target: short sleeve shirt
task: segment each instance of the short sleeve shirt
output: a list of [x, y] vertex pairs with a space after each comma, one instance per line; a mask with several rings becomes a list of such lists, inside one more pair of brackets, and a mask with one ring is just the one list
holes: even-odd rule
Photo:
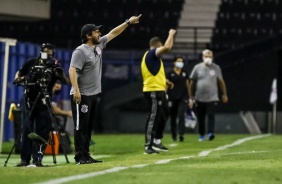
[[[83, 44], [77, 47], [74, 51], [72, 55], [70, 66], [76, 68], [77, 80], [79, 89], [81, 94], [86, 96], [95, 95], [101, 93], [101, 88], [102, 66], [102, 51], [106, 46], [107, 40], [106, 36], [102, 36], [100, 40], [100, 43], [94, 47], [94, 48], [86, 44]], [[74, 93], [73, 88], [72, 88], [70, 92], [71, 96]]]
[[214, 63], [210, 64], [212, 65], [206, 66], [203, 62], [196, 65], [195, 66], [192, 71], [190, 75], [190, 79], [196, 82], [195, 100], [203, 102], [219, 101], [218, 94], [218, 84], [217, 82], [218, 78], [222, 79], [222, 73], [220, 67]]

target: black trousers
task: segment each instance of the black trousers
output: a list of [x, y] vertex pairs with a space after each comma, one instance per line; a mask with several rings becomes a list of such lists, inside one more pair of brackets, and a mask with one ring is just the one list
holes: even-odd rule
[[145, 146], [147, 147], [151, 147], [153, 143], [154, 138], [158, 139], [162, 139], [163, 138], [163, 134], [165, 127], [167, 119], [168, 119], [169, 113], [168, 101], [166, 97], [166, 93], [163, 91], [158, 91], [154, 92], [144, 92], [144, 95], [147, 100], [149, 104], [149, 113], [148, 117], [146, 121], [145, 134]]
[[[89, 151], [89, 143], [90, 143], [93, 126], [96, 114], [96, 112], [98, 96], [96, 95], [89, 96], [81, 95], [81, 101], [79, 105], [78, 106], [78, 110], [77, 112], [77, 107], [75, 102], [73, 102], [73, 95], [71, 95], [71, 106], [73, 115], [74, 127], [74, 134], [75, 156], [75, 160], [78, 161], [81, 159], [86, 159], [90, 156]], [[76, 128], [77, 124], [79, 124], [79, 128], [77, 131]]]
[[[22, 129], [23, 133], [22, 134], [22, 138], [21, 159], [29, 163], [32, 157], [34, 161], [37, 160], [40, 147], [30, 139], [28, 137], [28, 133], [29, 135], [32, 131], [36, 133], [40, 136], [47, 141], [48, 141], [50, 132], [52, 127], [52, 121], [51, 116], [46, 105], [41, 104], [41, 102], [37, 104], [36, 105], [32, 112], [31, 112], [31, 108], [28, 108], [26, 103], [25, 98], [23, 98], [21, 103], [22, 111]], [[43, 145], [41, 150], [44, 154], [44, 151], [47, 145]], [[30, 111], [31, 115], [29, 117]]]
[[[179, 136], [183, 136], [185, 131], [185, 119], [184, 114], [187, 107], [187, 102], [183, 99], [173, 99], [169, 101], [171, 102], [170, 112], [170, 116], [171, 122], [170, 120], [172, 138], [174, 140], [176, 140], [177, 136], [177, 131], [179, 135]], [[178, 118], [178, 123], [177, 121]]]
[[206, 133], [206, 117], [207, 119], [207, 133], [214, 133], [215, 123], [215, 114], [217, 103], [218, 102], [204, 102], [196, 101], [196, 107], [195, 105], [198, 124], [199, 132], [200, 136], [204, 136]]

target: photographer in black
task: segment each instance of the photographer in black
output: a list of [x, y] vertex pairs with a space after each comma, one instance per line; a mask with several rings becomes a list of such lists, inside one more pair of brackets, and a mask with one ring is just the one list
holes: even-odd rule
[[[16, 74], [14, 84], [18, 85], [24, 83], [24, 96], [21, 103], [22, 111], [22, 138], [21, 161], [16, 167], [21, 167], [30, 165], [38, 167], [42, 167], [42, 159], [43, 155], [46, 145], [43, 145], [41, 150], [38, 144], [33, 143], [33, 141], [27, 136], [31, 133], [34, 132], [41, 137], [47, 141], [48, 141], [50, 131], [52, 127], [52, 120], [53, 116], [50, 112], [50, 104], [52, 92], [52, 89], [57, 80], [59, 80], [65, 84], [70, 84], [69, 78], [65, 74], [63, 70], [60, 66], [58, 62], [54, 57], [54, 48], [52, 44], [48, 43], [44, 43], [41, 47], [40, 57], [31, 59], [26, 62], [20, 69]], [[32, 157], [33, 159], [32, 163], [30, 163]]]

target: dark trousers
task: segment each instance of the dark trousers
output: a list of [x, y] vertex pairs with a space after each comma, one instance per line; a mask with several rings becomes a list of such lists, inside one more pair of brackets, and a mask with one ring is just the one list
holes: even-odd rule
[[[89, 151], [89, 145], [91, 138], [92, 130], [96, 113], [97, 104], [98, 96], [94, 95], [89, 96], [81, 95], [81, 101], [78, 108], [78, 113], [77, 110], [76, 104], [72, 99], [73, 99], [73, 95], [71, 95], [71, 105], [73, 115], [74, 127], [74, 134], [75, 156], [75, 160], [78, 161], [81, 159], [86, 159], [90, 156]], [[79, 122], [79, 128], [77, 131], [76, 128], [78, 122]], [[77, 118], [77, 114], [78, 116], [80, 118]]]
[[[21, 159], [27, 162], [30, 162], [32, 155], [33, 161], [37, 160], [38, 156], [38, 152], [40, 149], [39, 145], [35, 143], [30, 139], [29, 140], [28, 135], [32, 132], [34, 132], [40, 136], [47, 141], [48, 141], [52, 125], [52, 120], [48, 110], [47, 105], [39, 104], [41, 105], [36, 105], [32, 112], [31, 111], [31, 109], [27, 108], [24, 98], [22, 101], [22, 125], [22, 138]], [[47, 145], [43, 145], [41, 150], [44, 154], [44, 151]], [[29, 117], [30, 111], [31, 115]]]
[[[187, 103], [182, 99], [174, 99], [170, 101], [171, 103], [170, 111], [171, 125], [171, 129], [172, 139], [175, 140], [176, 140], [177, 136], [177, 131], [179, 135], [179, 136], [183, 136], [185, 131], [185, 119], [184, 115], [186, 107], [187, 107]], [[178, 123], [177, 121], [178, 118]]]
[[214, 133], [215, 121], [215, 114], [217, 103], [218, 102], [202, 102], [196, 101], [196, 111], [198, 123], [199, 133], [202, 136], [204, 136], [206, 132], [206, 116], [207, 118], [207, 133]]
[[149, 108], [149, 113], [148, 117], [146, 121], [145, 134], [145, 146], [151, 147], [153, 143], [154, 138], [158, 139], [162, 139], [163, 137], [163, 131], [164, 131], [167, 119], [168, 119], [169, 113], [168, 101], [166, 97], [166, 93], [163, 91], [158, 91], [156, 92], [144, 92], [144, 95], [147, 100], [149, 104], [150, 110]]

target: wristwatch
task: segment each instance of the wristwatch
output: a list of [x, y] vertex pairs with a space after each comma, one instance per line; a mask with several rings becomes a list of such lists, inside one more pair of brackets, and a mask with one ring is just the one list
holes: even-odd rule
[[131, 24], [128, 18], [127, 20], [126, 18], [125, 23], [126, 21], [127, 25], [130, 25]]

